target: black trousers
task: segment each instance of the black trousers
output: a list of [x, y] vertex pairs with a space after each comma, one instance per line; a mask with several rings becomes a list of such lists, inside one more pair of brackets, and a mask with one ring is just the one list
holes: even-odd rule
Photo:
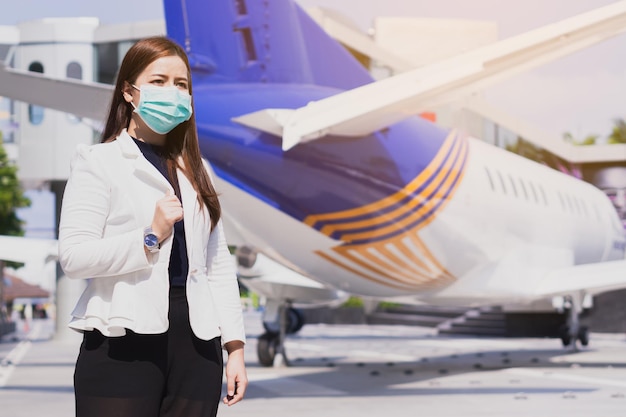
[[122, 337], [105, 337], [97, 330], [85, 332], [75, 369], [74, 382], [77, 417], [215, 417], [220, 400], [223, 371], [223, 360], [220, 337], [205, 342], [194, 336], [189, 323], [188, 306], [184, 287], [172, 287], [170, 293], [169, 330], [163, 334], [151, 335], [139, 334], [129, 331]]

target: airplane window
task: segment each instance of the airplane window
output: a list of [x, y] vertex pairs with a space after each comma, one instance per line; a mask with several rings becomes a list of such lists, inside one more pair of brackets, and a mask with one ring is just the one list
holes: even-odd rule
[[576, 197], [572, 196], [573, 205], [574, 205], [577, 215], [581, 213], [581, 211], [578, 200]]
[[525, 199], [528, 200], [529, 197], [528, 194], [527, 190], [524, 184], [524, 182], [522, 178], [518, 178], [519, 182], [521, 188]]
[[485, 171], [487, 175], [490, 185], [492, 190], [495, 191], [495, 186], [492, 178], [488, 168], [486, 167], [485, 166]]
[[516, 197], [518, 196], [517, 191], [513, 177], [510, 175], [509, 174], [509, 178], [513, 192], [514, 196]]
[[566, 210], [565, 203], [562, 195], [560, 191], [559, 190], [558, 195], [562, 209], [565, 210]]
[[603, 189], [603, 190], [610, 200], [616, 210], [619, 217], [622, 220], [623, 226], [626, 230], [626, 189], [622, 188], [614, 188], [612, 189]]
[[[38, 125], [42, 123], [44, 118], [44, 108], [42, 107], [29, 104], [28, 108], [29, 122], [34, 125]], [[29, 65], [29, 71], [40, 73], [44, 73], [44, 69], [43, 65], [39, 62], [34, 62]]]
[[586, 205], [585, 201], [582, 199], [579, 200], [580, 204], [580, 205], [585, 216], [586, 217], [590, 216], [589, 215]]
[[602, 219], [601, 218], [600, 212], [598, 211], [598, 207], [594, 204], [592, 206], [596, 215], [596, 220], [597, 218], [598, 222], [601, 222]]
[[577, 197], [573, 197], [575, 201], [576, 206], [579, 214], [582, 215], [584, 215], [584, 211], [582, 205], [582, 201], [578, 198]]
[[506, 194], [506, 188], [504, 180], [500, 172], [498, 170], [497, 172], [499, 179], [500, 183], [502, 187], [503, 192]]
[[529, 182], [530, 187], [535, 201], [537, 204], [539, 201], [537, 195], [536, 190], [532, 182]]
[[570, 196], [567, 194], [565, 194], [565, 200], [567, 205], [568, 211], [573, 212], [574, 212], [573, 204], [570, 199]]
[[547, 196], [545, 192], [543, 187], [540, 185], [539, 184], [539, 189], [541, 193], [544, 204], [545, 205], [547, 206], [548, 204]]

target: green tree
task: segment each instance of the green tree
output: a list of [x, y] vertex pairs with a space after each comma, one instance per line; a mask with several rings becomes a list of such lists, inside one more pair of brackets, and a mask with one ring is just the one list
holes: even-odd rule
[[591, 145], [595, 145], [598, 138], [598, 135], [594, 135], [592, 134], [587, 136], [580, 142], [576, 144], [579, 145], [583, 145], [581, 146]]
[[9, 160], [6, 152], [2, 143], [2, 136], [0, 131], [0, 235], [24, 236], [23, 223], [16, 214], [16, 209], [29, 206], [31, 202], [28, 198], [24, 196], [23, 191], [18, 181], [17, 174], [17, 166]]
[[[0, 235], [23, 236], [24, 232], [22, 227], [23, 223], [17, 216], [16, 209], [22, 207], [26, 207], [30, 205], [30, 200], [24, 196], [17, 177], [17, 166], [9, 161], [8, 157], [4, 148], [2, 138], [2, 132], [0, 132]], [[10, 262], [5, 262], [0, 258], [0, 322], [7, 321], [4, 305], [4, 265], [16, 267], [20, 265]]]
[[587, 135], [583, 140], [576, 140], [570, 132], [566, 132], [563, 136], [564, 141], [565, 141], [574, 145], [580, 146], [595, 145], [599, 137], [598, 135], [592, 134]]
[[617, 144], [626, 143], [626, 122], [623, 118], [619, 118], [614, 120], [614, 126], [612, 131], [608, 138], [608, 143]]

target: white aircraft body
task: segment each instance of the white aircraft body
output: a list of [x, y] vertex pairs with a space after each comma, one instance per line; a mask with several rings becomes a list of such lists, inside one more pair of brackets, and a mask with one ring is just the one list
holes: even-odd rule
[[[225, 214], [232, 231], [236, 231], [241, 241], [258, 248], [270, 248], [274, 257], [289, 265], [291, 259], [299, 260], [295, 268], [305, 271], [308, 276], [320, 277], [334, 288], [371, 297], [400, 297], [412, 292], [429, 303], [467, 305], [492, 304], [494, 299], [504, 303], [518, 303], [552, 295], [557, 287], [579, 289], [582, 283], [575, 275], [564, 277], [556, 271], [574, 273], [573, 266], [623, 260], [624, 254], [624, 231], [612, 205], [604, 193], [591, 185], [470, 137], [463, 137], [452, 131], [448, 140], [448, 147], [442, 149], [428, 171], [434, 179], [410, 204], [399, 205], [395, 209], [366, 222], [390, 224], [385, 232], [403, 231], [392, 239], [363, 245], [343, 246], [328, 235], [338, 232], [348, 235], [362, 226], [362, 221], [351, 221], [369, 211], [376, 212], [382, 207], [390, 207], [423, 184], [421, 178], [386, 200], [380, 200], [358, 213], [336, 213], [308, 221], [328, 222], [323, 234], [223, 182], [219, 184], [225, 204], [229, 209]], [[293, 245], [276, 238], [287, 229], [300, 244]], [[376, 229], [372, 232], [356, 232], [345, 239], [366, 238], [382, 232]], [[397, 224], [402, 221], [419, 223], [407, 230]], [[602, 284], [602, 277], [594, 277], [595, 285]], [[442, 204], [442, 196], [454, 194]], [[330, 223], [335, 218], [342, 218], [342, 223]], [[301, 252], [314, 254], [303, 258]], [[391, 224], [393, 218], [403, 219]]]

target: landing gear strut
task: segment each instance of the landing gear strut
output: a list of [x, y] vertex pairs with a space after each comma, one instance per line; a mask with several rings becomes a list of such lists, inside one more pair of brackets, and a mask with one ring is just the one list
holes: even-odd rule
[[292, 307], [290, 302], [275, 302], [271, 301], [267, 303], [263, 319], [263, 326], [266, 331], [257, 339], [257, 354], [260, 365], [268, 367], [285, 365], [289, 367], [289, 363], [285, 349], [285, 343], [286, 335], [295, 333], [303, 327], [304, 323], [304, 317], [300, 312]]
[[585, 326], [581, 326], [580, 323], [579, 317], [582, 312], [582, 302], [581, 297], [571, 296], [565, 296], [563, 306], [567, 315], [567, 322], [559, 329], [559, 336], [564, 347], [570, 346], [575, 349], [577, 340], [583, 346], [587, 346], [589, 342], [589, 329]]

